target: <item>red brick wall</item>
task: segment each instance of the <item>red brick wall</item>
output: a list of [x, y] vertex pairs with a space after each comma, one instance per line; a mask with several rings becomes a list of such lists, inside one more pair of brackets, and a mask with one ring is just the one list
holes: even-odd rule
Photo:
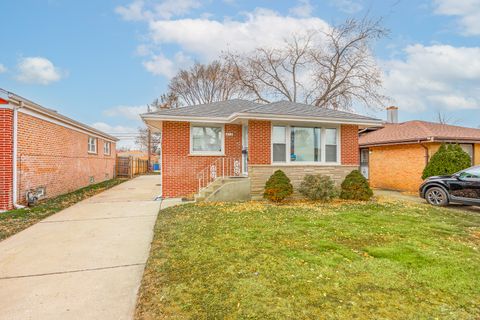
[[358, 136], [358, 126], [354, 125], [341, 125], [341, 165], [359, 165], [360, 161], [359, 149]]
[[186, 122], [163, 122], [162, 133], [162, 187], [163, 197], [167, 198], [178, 197], [192, 197], [198, 190], [198, 174], [217, 159], [222, 158], [235, 158], [241, 161], [242, 139], [242, 125], [225, 124], [225, 156], [204, 156], [190, 155], [190, 123]]
[[265, 121], [249, 120], [248, 125], [248, 139], [249, 165], [262, 164], [271, 164], [271, 121]]
[[0, 210], [7, 210], [12, 208], [12, 182], [13, 173], [12, 164], [13, 160], [12, 156], [13, 152], [13, 111], [9, 109], [0, 109]]
[[103, 155], [104, 139], [97, 138], [97, 154], [89, 154], [87, 140], [90, 135], [19, 112], [18, 117], [18, 154], [17, 158], [18, 176], [18, 197], [19, 203], [24, 203], [26, 190], [39, 187], [46, 187], [46, 196], [51, 197], [70, 192], [90, 184], [90, 177], [94, 176], [94, 182], [96, 183], [113, 178], [115, 162], [115, 143], [111, 143], [111, 155]]

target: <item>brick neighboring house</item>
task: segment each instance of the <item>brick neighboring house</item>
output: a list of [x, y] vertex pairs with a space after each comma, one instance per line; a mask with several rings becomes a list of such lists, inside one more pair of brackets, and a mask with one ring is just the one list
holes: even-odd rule
[[144, 122], [152, 129], [162, 133], [162, 194], [164, 198], [181, 197], [190, 197], [195, 194], [204, 186], [202, 172], [208, 171], [208, 179], [211, 175], [218, 176], [223, 171], [228, 175], [242, 175], [250, 178], [251, 195], [255, 197], [263, 194], [265, 182], [275, 170], [282, 169], [290, 178], [297, 188], [306, 173], [322, 173], [330, 176], [338, 183], [351, 171], [359, 167], [358, 129], [381, 125], [380, 120], [355, 114], [284, 101], [270, 104], [259, 104], [242, 100], [232, 100], [221, 102], [159, 111], [142, 115]]
[[10, 92], [0, 89], [0, 211], [12, 209], [15, 204], [26, 204], [26, 198], [27, 192], [38, 195], [42, 198], [52, 197], [75, 190], [93, 183], [100, 182], [114, 177], [116, 138], [60, 114]]
[[379, 128], [369, 129], [362, 133], [359, 140], [361, 151], [361, 171], [369, 180], [370, 185], [374, 188], [413, 192], [417, 192], [420, 185], [423, 181], [421, 177], [424, 169], [430, 158], [438, 149], [442, 143], [457, 143], [472, 157], [472, 164], [480, 165], [480, 129], [476, 129], [416, 120], [398, 123], [397, 107], [388, 107], [388, 122]]

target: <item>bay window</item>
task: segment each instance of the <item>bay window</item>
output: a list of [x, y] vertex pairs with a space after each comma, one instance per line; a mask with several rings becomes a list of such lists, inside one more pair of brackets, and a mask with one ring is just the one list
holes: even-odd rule
[[208, 125], [204, 126], [200, 125], [192, 125], [191, 130], [191, 139], [190, 143], [191, 147], [191, 154], [223, 154], [223, 126]]
[[272, 129], [272, 162], [277, 163], [288, 163], [292, 164], [311, 163], [327, 163], [337, 164], [339, 151], [338, 144], [338, 128], [331, 128], [308, 126], [281, 126], [275, 125]]

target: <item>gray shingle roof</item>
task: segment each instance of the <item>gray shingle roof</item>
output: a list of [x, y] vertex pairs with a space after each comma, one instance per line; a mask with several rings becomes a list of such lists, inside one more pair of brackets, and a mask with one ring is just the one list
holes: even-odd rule
[[248, 113], [266, 114], [310, 117], [327, 118], [349, 119], [356, 120], [378, 120], [378, 119], [347, 112], [323, 108], [306, 104], [287, 101], [281, 101], [263, 105], [258, 105], [258, 106], [248, 110]]
[[183, 107], [174, 109], [164, 109], [154, 112], [148, 113], [151, 114], [158, 115], [181, 116], [189, 116], [196, 117], [194, 116], [205, 117], [213, 117], [226, 118], [230, 116], [235, 113], [243, 112], [254, 107], [259, 106], [259, 104], [250, 101], [238, 99], [230, 100], [205, 104], [190, 106]]
[[357, 121], [380, 122], [380, 120], [365, 116], [347, 112], [322, 108], [311, 105], [286, 101], [282, 101], [268, 104], [260, 104], [245, 100], [236, 99], [232, 100], [185, 107], [174, 109], [166, 109], [142, 115], [144, 117], [149, 115], [160, 116], [195, 117], [202, 117], [221, 118], [225, 119], [237, 113], [247, 114], [248, 116], [262, 115], [290, 116], [308, 118], [322, 118]]

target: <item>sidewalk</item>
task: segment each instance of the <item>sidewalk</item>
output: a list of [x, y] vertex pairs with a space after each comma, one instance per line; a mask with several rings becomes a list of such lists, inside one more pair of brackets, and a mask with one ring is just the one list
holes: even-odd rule
[[0, 243], [0, 319], [131, 319], [135, 308], [137, 290], [140, 284], [153, 234], [153, 229], [161, 203], [153, 200], [160, 191], [160, 176], [153, 175], [139, 177], [76, 204], [5, 240]]

